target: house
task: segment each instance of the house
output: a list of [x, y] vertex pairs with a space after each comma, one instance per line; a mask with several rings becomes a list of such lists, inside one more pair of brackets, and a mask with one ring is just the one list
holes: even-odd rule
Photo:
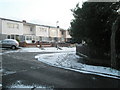
[[62, 29], [58, 27], [49, 26], [36, 24], [26, 22], [25, 20], [21, 21], [14, 20], [2, 18], [0, 18], [0, 39], [7, 39], [5, 38], [11, 39], [15, 39], [21, 41], [19, 42], [33, 43], [33, 41], [35, 42], [39, 41], [44, 42], [64, 42], [70, 38], [71, 38], [67, 30]]
[[36, 35], [39, 39], [39, 41], [48, 42], [50, 41], [49, 36], [49, 28], [44, 26], [37, 25], [36, 28]]
[[66, 30], [65, 37], [65, 41], [70, 41], [71, 39], [71, 37], [68, 30]]
[[38, 37], [37, 39], [36, 32], [36, 25], [31, 23], [27, 23], [26, 21], [23, 21], [23, 37], [24, 37], [23, 41], [25, 41], [27, 43], [32, 43], [33, 39], [34, 40], [36, 41], [40, 39]]
[[8, 19], [0, 18], [0, 37], [1, 35], [0, 39], [5, 39], [6, 38], [11, 39], [9, 38], [13, 39], [17, 39], [18, 37], [21, 38], [19, 37], [23, 35], [23, 23], [19, 21], [12, 20]]

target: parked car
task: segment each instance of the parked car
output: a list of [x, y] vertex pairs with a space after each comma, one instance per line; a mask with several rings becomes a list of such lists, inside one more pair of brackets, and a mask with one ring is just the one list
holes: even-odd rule
[[4, 39], [6, 40], [2, 40], [0, 43], [1, 44], [0, 47], [2, 44], [2, 48], [8, 48], [15, 49], [19, 47], [19, 42], [13, 39]]

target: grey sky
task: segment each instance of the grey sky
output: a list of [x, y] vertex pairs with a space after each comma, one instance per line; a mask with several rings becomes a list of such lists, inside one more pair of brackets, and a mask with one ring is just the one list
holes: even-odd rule
[[5, 18], [17, 20], [26, 20], [27, 22], [36, 23], [44, 25], [47, 25], [56, 26], [56, 21], [59, 21], [59, 23], [58, 23], [60, 27], [65, 29], [69, 28], [70, 24], [70, 21], [73, 19], [72, 12], [69, 10], [75, 8], [76, 4], [79, 3], [80, 3], [80, 7], [81, 6], [83, 1], [86, 1], [84, 0], [0, 0], [0, 17]]

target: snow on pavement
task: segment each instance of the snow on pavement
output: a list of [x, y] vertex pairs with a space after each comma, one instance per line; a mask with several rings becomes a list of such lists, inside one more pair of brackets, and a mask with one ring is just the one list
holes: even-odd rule
[[45, 46], [44, 50], [41, 49], [36, 47], [34, 48], [25, 48], [27, 47], [16, 50], [12, 50], [1, 53], [3, 54], [17, 52], [55, 52], [51, 54], [42, 54], [35, 56], [35, 58], [42, 62], [46, 63], [50, 65], [66, 69], [73, 70], [79, 72], [86, 73], [95, 74], [108, 77], [116, 78], [120, 77], [120, 71], [106, 67], [99, 66], [85, 65], [87, 64], [78, 63], [78, 60], [83, 59], [81, 58], [80, 57], [76, 55], [76, 49], [75, 47], [71, 48], [66, 47], [62, 47], [61, 46], [62, 50], [57, 50], [57, 48], [53, 47], [48, 47], [46, 48]]
[[37, 89], [41, 89], [48, 90], [46, 89], [53, 90], [52, 87], [46, 86], [40, 85], [42, 86], [38, 85], [34, 85], [36, 84], [30, 85], [24, 85], [22, 81], [20, 80], [17, 81], [10, 86], [6, 87], [8, 88], [12, 88], [16, 89], [14, 88], [19, 89], [25, 88], [23, 89], [28, 89], [32, 90], [34, 87], [35, 90]]
[[41, 48], [23, 48], [20, 50], [18, 51], [21, 52], [63, 52], [67, 51], [67, 52], [71, 51], [75, 51], [77, 49], [75, 47], [71, 48], [65, 47], [61, 47], [62, 50], [58, 49], [57, 51], [57, 48], [53, 47], [46, 47], [42, 50]]
[[46, 47], [43, 49], [35, 47], [30, 48], [32, 47], [28, 48], [30, 47], [26, 48], [27, 47], [23, 48], [25, 47], [21, 47], [21, 49], [15, 50], [9, 50], [4, 52], [0, 52], [0, 56], [1, 55], [9, 53], [20, 52], [67, 52], [71, 51], [71, 52], [76, 50], [76, 48], [75, 47], [71, 48], [65, 47], [61, 47], [62, 50], [58, 49], [57, 51], [57, 48], [53, 47]]
[[81, 60], [82, 58], [76, 55], [74, 48], [72, 51], [71, 49], [71, 53], [69, 49], [69, 52], [56, 53], [48, 54], [40, 54], [35, 56], [35, 58], [42, 62], [53, 66], [62, 68], [72, 70], [79, 72], [93, 74], [99, 75], [107, 77], [115, 78], [120, 79], [119, 77], [120, 75], [120, 71], [110, 68], [106, 67], [99, 66], [85, 65], [87, 64], [78, 63], [78, 60]]
[[35, 88], [33, 87], [38, 88], [47, 88], [43, 86], [34, 86], [30, 85], [18, 84], [14, 84], [9, 87], [10, 88]]

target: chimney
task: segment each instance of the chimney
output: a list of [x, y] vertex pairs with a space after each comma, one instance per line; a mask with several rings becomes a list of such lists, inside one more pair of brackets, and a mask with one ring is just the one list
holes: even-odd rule
[[26, 20], [21, 21], [24, 23], [26, 23]]

